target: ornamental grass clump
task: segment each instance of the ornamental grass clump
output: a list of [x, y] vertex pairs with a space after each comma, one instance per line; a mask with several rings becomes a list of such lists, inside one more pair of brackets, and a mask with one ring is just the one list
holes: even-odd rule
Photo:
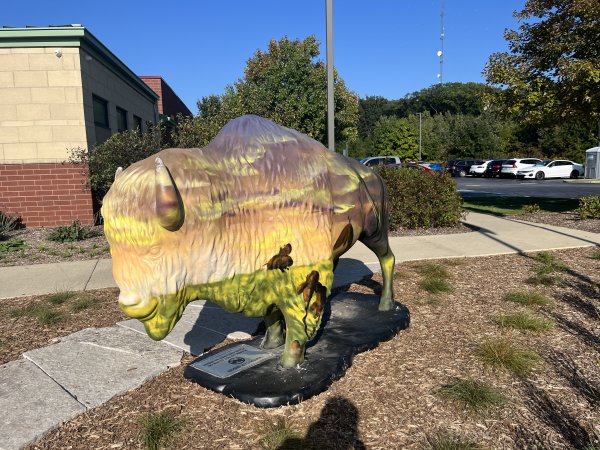
[[499, 338], [495, 339], [487, 339], [480, 344], [477, 351], [477, 356], [487, 365], [497, 368], [502, 368], [508, 370], [520, 378], [526, 378], [536, 367], [541, 362], [541, 358], [535, 351], [520, 347], [516, 345], [507, 338]]
[[458, 402], [473, 412], [481, 412], [490, 408], [502, 405], [506, 402], [506, 399], [499, 390], [488, 384], [471, 379], [459, 379], [442, 387], [438, 392], [441, 397]]
[[[302, 434], [293, 428], [293, 424], [287, 421], [285, 417], [280, 417], [275, 421], [268, 420], [258, 428], [258, 432], [261, 437], [258, 442], [261, 448], [265, 450], [275, 450], [281, 448], [290, 448], [290, 446], [282, 447], [285, 441], [289, 439], [294, 440], [299, 440]], [[303, 447], [297, 446], [298, 450]]]
[[479, 445], [463, 437], [443, 431], [430, 434], [427, 434], [419, 448], [421, 450], [477, 450], [481, 448]]
[[504, 295], [503, 299], [504, 301], [517, 303], [528, 306], [547, 306], [551, 305], [551, 301], [548, 297], [541, 293], [533, 291], [514, 291]]
[[543, 332], [551, 331], [554, 327], [554, 323], [550, 320], [536, 317], [526, 313], [516, 313], [512, 314], [502, 315], [497, 317], [496, 322], [499, 326], [506, 328], [511, 328], [524, 331]]
[[21, 218], [17, 216], [11, 216], [1, 211], [0, 212], [0, 241], [8, 239], [8, 234], [12, 231], [16, 229], [21, 223]]
[[159, 450], [167, 442], [172, 438], [174, 434], [184, 428], [186, 424], [186, 420], [177, 417], [173, 411], [169, 410], [165, 410], [157, 413], [148, 413], [141, 417], [138, 421], [140, 428], [140, 435], [146, 449], [151, 450]]

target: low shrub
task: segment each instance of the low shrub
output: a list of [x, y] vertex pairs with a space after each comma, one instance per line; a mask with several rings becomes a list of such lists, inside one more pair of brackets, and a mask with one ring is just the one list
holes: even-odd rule
[[579, 199], [579, 207], [577, 210], [578, 213], [583, 220], [590, 219], [600, 219], [600, 196], [587, 196]]
[[26, 246], [25, 242], [22, 240], [21, 240], [14, 239], [2, 242], [0, 240], [0, 253], [6, 253], [20, 250], [25, 248]]
[[89, 238], [95, 236], [94, 230], [91, 227], [82, 225], [77, 219], [71, 225], [65, 226], [59, 226], [52, 229], [48, 235], [47, 239], [52, 241], [61, 242], [71, 242], [84, 240]]
[[386, 184], [390, 211], [390, 226], [392, 230], [400, 228], [409, 228], [407, 229], [457, 226], [462, 216], [462, 200], [455, 183], [447, 173], [433, 171], [425, 172], [382, 165], [375, 169], [376, 173], [381, 176]]
[[534, 214], [539, 213], [541, 209], [539, 205], [537, 204], [532, 204], [528, 205], [524, 205], [523, 208], [523, 212], [527, 214]]
[[1, 211], [0, 212], [0, 241], [7, 239], [9, 232], [17, 228], [21, 223], [21, 218], [18, 216], [11, 216]]

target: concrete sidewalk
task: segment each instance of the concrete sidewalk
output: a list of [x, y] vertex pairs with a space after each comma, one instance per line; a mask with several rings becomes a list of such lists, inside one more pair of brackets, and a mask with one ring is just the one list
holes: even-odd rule
[[[179, 364], [184, 351], [199, 355], [227, 337], [234, 339], [245, 339], [255, 331], [261, 320], [228, 313], [207, 302], [200, 300], [189, 305], [175, 328], [165, 340], [156, 342], [147, 337], [140, 322], [136, 320], [124, 321], [111, 328], [86, 329], [62, 338], [55, 344], [26, 352], [24, 358], [0, 366], [0, 450], [18, 449], [39, 438], [65, 421], [120, 394], [139, 386], [149, 379]], [[470, 212], [464, 224], [478, 231], [461, 234], [391, 238], [391, 245], [398, 261], [492, 255], [600, 245], [600, 234], [525, 222]], [[0, 299], [70, 290], [84, 290], [115, 287], [109, 259], [0, 268]], [[380, 269], [375, 255], [361, 244], [357, 244], [341, 259], [335, 274], [334, 286], [346, 284]]]
[[[520, 221], [478, 213], [469, 213], [464, 224], [478, 231], [470, 233], [428, 236], [394, 237], [389, 240], [397, 262], [426, 259], [481, 256], [600, 245], [600, 234], [553, 226]], [[68, 290], [86, 290], [115, 287], [110, 259], [94, 260], [24, 266], [0, 267], [0, 299], [31, 295], [44, 294]], [[360, 243], [358, 243], [344, 255], [336, 272], [335, 285], [344, 284], [370, 272], [368, 268], [378, 270], [378, 262], [374, 254]]]

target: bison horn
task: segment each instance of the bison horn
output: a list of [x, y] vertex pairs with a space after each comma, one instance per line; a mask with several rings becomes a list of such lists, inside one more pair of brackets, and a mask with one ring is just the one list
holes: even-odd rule
[[157, 157], [155, 161], [155, 167], [156, 211], [160, 225], [164, 228], [170, 231], [175, 231], [179, 229], [183, 223], [184, 219], [184, 213], [183, 204], [180, 195], [168, 169], [164, 164], [161, 158]]
[[116, 170], [115, 175], [115, 181], [118, 178], [123, 171], [123, 168], [122, 167], [118, 167]]

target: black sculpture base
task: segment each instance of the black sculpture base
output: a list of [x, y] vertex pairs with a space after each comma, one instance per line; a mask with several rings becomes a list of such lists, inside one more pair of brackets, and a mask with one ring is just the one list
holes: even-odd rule
[[342, 293], [333, 298], [327, 304], [320, 333], [307, 345], [305, 361], [299, 368], [284, 369], [277, 365], [284, 346], [272, 350], [260, 349], [273, 355], [271, 358], [225, 378], [218, 377], [197, 369], [193, 365], [222, 352], [233, 351], [233, 347], [244, 345], [259, 349], [263, 337], [259, 336], [242, 344], [237, 343], [226, 346], [202, 356], [187, 366], [184, 373], [185, 377], [209, 389], [259, 407], [275, 407], [298, 403], [326, 390], [334, 380], [341, 378], [350, 366], [354, 355], [376, 347], [379, 343], [390, 339], [409, 325], [410, 315], [407, 308], [397, 303], [393, 311], [385, 312], [378, 311], [379, 296], [354, 293]]

